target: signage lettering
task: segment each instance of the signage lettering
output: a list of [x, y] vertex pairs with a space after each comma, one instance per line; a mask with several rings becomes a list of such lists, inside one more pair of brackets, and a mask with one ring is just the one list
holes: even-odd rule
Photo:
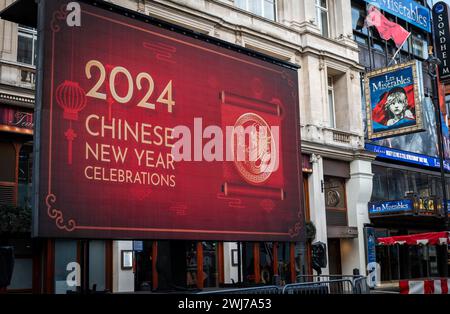
[[448, 5], [444, 2], [440, 1], [433, 6], [433, 20], [437, 22], [434, 24], [435, 41], [435, 45], [436, 55], [441, 61], [439, 68], [439, 77], [442, 82], [446, 82], [450, 80], [450, 63], [448, 51], [449, 49], [450, 31], [448, 9]]
[[402, 200], [400, 201], [391, 201], [385, 202], [369, 203], [369, 213], [372, 214], [377, 214], [388, 213], [399, 212], [408, 211], [413, 209], [413, 204], [411, 200]]
[[418, 27], [428, 32], [431, 32], [431, 25], [430, 10], [424, 6], [412, 0], [365, 0], [366, 2], [379, 8], [404, 20], [409, 23]]
[[29, 110], [10, 107], [4, 107], [0, 106], [0, 125], [8, 126], [9, 127], [13, 127], [21, 129], [32, 130], [34, 126], [33, 113], [31, 109]]

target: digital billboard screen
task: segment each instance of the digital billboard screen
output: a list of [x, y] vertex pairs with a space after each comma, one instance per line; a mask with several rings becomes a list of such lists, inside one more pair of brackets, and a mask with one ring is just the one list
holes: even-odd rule
[[296, 67], [278, 62], [271, 62], [239, 52], [204, 36], [200, 39], [193, 33], [184, 34], [144, 21], [146, 17], [111, 5], [111, 11], [81, 1], [80, 26], [67, 24], [67, 1], [45, 1], [41, 13], [40, 34], [43, 38], [41, 74], [38, 85], [42, 95], [38, 103], [37, 148], [38, 173], [34, 180], [36, 197], [34, 235], [44, 237], [133, 239], [163, 239], [299, 241], [304, 235], [299, 117], [298, 76]]

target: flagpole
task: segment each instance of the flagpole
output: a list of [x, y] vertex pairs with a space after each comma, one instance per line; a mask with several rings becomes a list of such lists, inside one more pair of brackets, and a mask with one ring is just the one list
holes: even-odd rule
[[409, 33], [409, 34], [404, 41], [399, 47], [391, 60], [388, 64], [388, 68], [391, 64], [393, 60], [394, 61], [396, 57], [400, 51], [403, 46], [404, 45], [411, 35], [411, 33]]

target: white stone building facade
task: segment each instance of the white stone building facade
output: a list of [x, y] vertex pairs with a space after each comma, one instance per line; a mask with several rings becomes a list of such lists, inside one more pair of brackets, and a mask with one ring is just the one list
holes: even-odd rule
[[[309, 217], [316, 227], [316, 236], [313, 242], [320, 241], [328, 244], [328, 267], [322, 270], [322, 274], [352, 274], [355, 268], [362, 274], [366, 274], [365, 246], [363, 232], [364, 224], [369, 223], [367, 204], [372, 194], [372, 179], [371, 162], [374, 156], [364, 151], [364, 132], [362, 116], [360, 74], [364, 69], [359, 65], [358, 48], [353, 39], [350, 0], [250, 0], [162, 0], [150, 1], [118, 0], [111, 2], [153, 17], [205, 34], [299, 65], [299, 83], [302, 153], [310, 158], [313, 172], [304, 175], [306, 183]], [[337, 192], [343, 206], [335, 209], [327, 203], [327, 192], [332, 197]], [[225, 267], [225, 281], [237, 280], [237, 271], [231, 267]], [[225, 266], [230, 256], [229, 251], [237, 245], [233, 243], [225, 243]], [[326, 186], [334, 178], [344, 186]], [[343, 213], [334, 221], [330, 217], [334, 212]]]
[[[326, 243], [328, 248], [328, 266], [323, 270], [323, 274], [352, 274], [355, 268], [362, 274], [366, 273], [365, 246], [363, 232], [364, 224], [369, 223], [367, 204], [372, 194], [372, 177], [371, 162], [374, 156], [364, 151], [364, 130], [362, 116], [360, 74], [364, 70], [359, 64], [358, 46], [353, 39], [351, 8], [351, 0], [114, 0], [110, 2], [171, 23], [299, 65], [299, 94], [301, 129], [301, 150], [304, 157], [309, 159], [311, 167], [303, 173], [305, 184], [306, 217], [315, 225], [317, 231], [313, 242], [320, 241]], [[33, 32], [10, 22], [0, 20], [0, 99], [3, 95], [18, 96], [14, 103], [24, 107], [33, 107], [35, 61], [28, 63], [18, 59], [19, 53], [18, 39], [23, 32], [27, 36], [36, 36]], [[134, 279], [132, 271], [120, 269], [120, 250], [133, 248], [131, 241], [115, 241], [112, 245], [112, 291], [117, 292], [133, 291]], [[237, 281], [238, 271], [231, 263], [231, 251], [237, 248], [237, 243], [224, 243], [224, 257], [225, 283]], [[4, 8], [14, 1], [0, 1], [0, 8]]]

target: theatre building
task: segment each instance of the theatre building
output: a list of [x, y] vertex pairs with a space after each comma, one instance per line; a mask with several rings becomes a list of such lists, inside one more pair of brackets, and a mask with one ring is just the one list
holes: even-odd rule
[[[34, 102], [35, 74], [36, 32], [33, 28], [8, 22], [1, 20], [0, 25], [2, 35], [0, 41], [1, 58], [0, 65], [0, 207], [2, 212], [1, 219], [3, 224], [8, 218], [9, 206], [16, 206], [27, 212], [31, 211], [32, 154], [33, 150]], [[14, 274], [9, 290], [18, 291], [31, 291], [32, 287], [33, 259], [32, 243], [29, 232], [29, 227], [16, 226], [16, 232], [12, 238], [3, 234], [0, 237], [2, 246], [6, 240], [15, 247], [15, 264], [17, 270]]]
[[[367, 207], [372, 191], [372, 169], [376, 154], [364, 149], [363, 111], [360, 101], [362, 90], [360, 74], [364, 72], [363, 53], [351, 21], [363, 2], [319, 0], [242, 0], [150, 1], [118, 0], [105, 2], [81, 1], [81, 26], [92, 31], [81, 34], [77, 27], [66, 24], [65, 1], [47, 2], [44, 32], [45, 38], [37, 37], [34, 14], [23, 15], [24, 1], [18, 1], [3, 13], [1, 46], [0, 123], [2, 158], [8, 158], [2, 165], [0, 187], [7, 197], [0, 200], [14, 206], [28, 208], [34, 190], [33, 239], [11, 240], [16, 248], [16, 265], [10, 292], [20, 289], [40, 293], [66, 293], [77, 289], [66, 278], [81, 265], [81, 286], [99, 291], [120, 292], [197, 289], [294, 282], [312, 272], [310, 243], [323, 241], [327, 246], [327, 266], [321, 270], [323, 274], [366, 274], [365, 226], [370, 223]], [[200, 167], [184, 168], [177, 163], [172, 167], [170, 150], [174, 126], [181, 117], [203, 117], [203, 129], [216, 123], [272, 125], [281, 124], [281, 165], [273, 175], [251, 173], [256, 168], [245, 164]], [[38, 101], [34, 102], [35, 78], [40, 73], [44, 89], [37, 89]], [[100, 23], [111, 23], [110, 27], [99, 28], [94, 40], [88, 37]], [[188, 78], [193, 69], [206, 71], [194, 80]], [[127, 165], [125, 158], [133, 158], [136, 166], [121, 172]], [[38, 40], [46, 52], [35, 57]], [[38, 120], [39, 138], [31, 129]], [[207, 199], [203, 196], [216, 188], [213, 198]], [[107, 32], [117, 28], [115, 34], [106, 41]], [[224, 230], [219, 217], [233, 229]], [[182, 77], [176, 77], [182, 65], [186, 69]], [[129, 138], [125, 139], [119, 128], [126, 128]], [[144, 148], [149, 164], [142, 164]], [[162, 164], [158, 165], [158, 152], [162, 152]], [[44, 65], [36, 69], [36, 58]], [[152, 176], [156, 170], [161, 174], [157, 179]], [[145, 224], [158, 221], [151, 229]], [[2, 10], [14, 1], [5, 1]], [[30, 12], [36, 12], [36, 6], [31, 5]], [[189, 172], [189, 180], [180, 180]], [[223, 172], [223, 181], [215, 180]], [[129, 147], [128, 155], [120, 148]], [[146, 87], [155, 92], [145, 94]]]
[[[445, 231], [443, 226], [445, 219], [443, 205], [443, 195], [438, 146], [438, 131], [434, 106], [432, 100], [433, 95], [432, 80], [429, 74], [428, 47], [433, 45], [430, 24], [425, 26], [392, 9], [387, 4], [380, 7], [380, 11], [387, 19], [400, 25], [411, 34], [397, 54], [395, 63], [401, 64], [416, 60], [421, 82], [418, 91], [422, 96], [423, 131], [406, 135], [398, 135], [380, 140], [369, 140], [367, 132], [365, 148], [378, 156], [372, 163], [373, 185], [371, 200], [368, 206], [370, 221], [365, 227], [366, 246], [368, 250], [368, 263], [377, 262], [381, 268], [381, 281], [387, 281], [403, 279], [448, 276], [447, 255], [447, 240], [441, 234], [442, 242], [438, 236], [430, 236], [430, 233]], [[387, 41], [383, 40], [375, 27], [368, 28], [363, 25], [367, 15], [367, 2], [360, 0], [352, 0], [352, 12], [353, 34], [360, 50], [360, 62], [366, 69], [367, 73], [394, 65], [391, 61], [397, 49], [392, 40]], [[443, 125], [444, 135], [448, 137], [448, 114], [443, 98], [442, 86], [439, 94]], [[430, 22], [431, 8], [427, 6], [426, 1], [412, 1], [405, 1], [416, 7]], [[448, 196], [450, 191], [450, 180], [448, 164], [446, 163], [445, 186]], [[363, 92], [362, 97], [363, 113], [366, 109], [367, 96]], [[360, 81], [363, 86], [369, 78], [365, 77]], [[366, 119], [366, 132], [368, 124]]]

